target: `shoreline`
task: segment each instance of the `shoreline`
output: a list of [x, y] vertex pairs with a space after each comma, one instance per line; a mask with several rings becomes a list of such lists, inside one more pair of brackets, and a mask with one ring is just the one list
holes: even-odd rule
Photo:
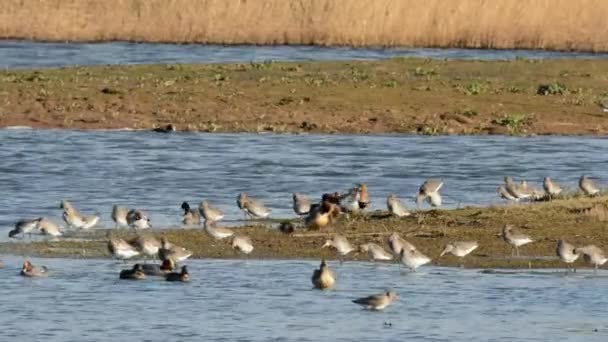
[[177, 64], [76, 67], [33, 70], [25, 69], [0, 71], [0, 127], [25, 126], [40, 129], [121, 129], [148, 130], [173, 125], [179, 131], [235, 133], [405, 134], [424, 135], [581, 135], [600, 136], [608, 133], [608, 117], [599, 105], [608, 101], [603, 70], [608, 70], [608, 59], [513, 60], [509, 61], [433, 60], [418, 58], [394, 58], [380, 61], [263, 62], [223, 64]]
[[[321, 246], [334, 232], [346, 236], [354, 246], [368, 242], [375, 242], [388, 250], [387, 239], [392, 232], [397, 232], [433, 260], [431, 264], [437, 266], [448, 266], [485, 269], [500, 268], [514, 269], [531, 268], [564, 268], [563, 264], [555, 256], [555, 247], [557, 239], [564, 239], [577, 247], [594, 244], [605, 250], [608, 246], [608, 237], [605, 233], [605, 222], [608, 218], [608, 195], [593, 198], [576, 197], [545, 202], [484, 207], [469, 207], [460, 209], [415, 211], [410, 217], [400, 218], [388, 217], [385, 212], [378, 211], [355, 216], [350, 219], [342, 218], [326, 231], [310, 231], [299, 229], [292, 235], [282, 234], [273, 226], [256, 221], [254, 225], [233, 228], [236, 234], [249, 236], [253, 240], [254, 250], [251, 255], [244, 257], [231, 248], [229, 239], [217, 241], [204, 232], [202, 228], [155, 230], [143, 232], [158, 237], [165, 236], [171, 242], [193, 251], [193, 259], [263, 259], [286, 260], [297, 259], [308, 260], [337, 260], [335, 252]], [[0, 254], [34, 257], [85, 258], [110, 258], [106, 242], [107, 229], [96, 229], [88, 236], [81, 233], [74, 237], [87, 237], [81, 241], [70, 240], [0, 243]], [[535, 242], [520, 248], [521, 257], [512, 257], [509, 246], [498, 236], [503, 224], [511, 224], [524, 233], [531, 236]], [[437, 257], [447, 242], [477, 240], [480, 247], [462, 261], [452, 256]], [[133, 230], [120, 229], [111, 231], [117, 236], [131, 239], [137, 235]], [[368, 257], [364, 252], [348, 256], [345, 260], [367, 261]], [[590, 268], [580, 257], [574, 265], [578, 268]]]

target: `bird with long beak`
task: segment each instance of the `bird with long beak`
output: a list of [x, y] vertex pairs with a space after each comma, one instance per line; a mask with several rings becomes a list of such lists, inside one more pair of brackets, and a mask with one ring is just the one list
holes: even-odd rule
[[[456, 242], [452, 242], [447, 244], [444, 249], [441, 253], [439, 257], [441, 257], [448, 253], [449, 253], [461, 259], [461, 260], [466, 256], [478, 248], [479, 244], [475, 241], [458, 241]], [[461, 264], [461, 267], [464, 267], [464, 264]]]

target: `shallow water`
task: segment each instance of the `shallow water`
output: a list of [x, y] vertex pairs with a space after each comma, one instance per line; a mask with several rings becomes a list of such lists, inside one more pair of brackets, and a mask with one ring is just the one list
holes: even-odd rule
[[184, 199], [196, 207], [203, 198], [225, 211], [227, 221], [241, 220], [243, 215], [236, 206], [236, 194], [244, 192], [261, 199], [272, 209], [271, 218], [293, 217], [291, 192], [304, 192], [318, 199], [323, 192], [344, 191], [360, 181], [369, 185], [373, 209], [384, 209], [388, 193], [397, 193], [410, 207], [414, 207], [413, 198], [425, 177], [442, 177], [445, 183], [443, 190], [446, 207], [495, 204], [502, 203], [495, 191], [505, 175], [527, 179], [531, 184], [540, 188], [543, 176], [550, 176], [572, 190], [576, 190], [578, 178], [584, 173], [598, 177], [597, 183], [604, 186], [608, 180], [608, 156], [600, 151], [608, 149], [608, 139], [590, 137], [408, 136], [226, 134], [189, 133], [161, 134], [151, 132], [109, 131], [11, 130], [0, 130], [0, 188], [4, 190], [0, 200], [0, 239], [7, 240], [7, 233], [18, 219], [45, 216], [61, 221], [60, 200], [69, 199], [84, 214], [100, 213], [102, 217], [100, 227], [113, 227], [110, 214], [113, 203], [147, 210], [155, 227], [179, 226], [182, 211], [179, 207]]
[[[481, 274], [474, 270], [423, 267], [415, 274], [400, 275], [397, 265], [376, 265], [348, 262], [341, 266], [333, 265], [338, 277], [337, 290], [325, 292], [312, 290], [309, 277], [318, 263], [306, 261], [247, 261], [199, 260], [187, 262], [194, 280], [189, 284], [164, 282], [158, 277], [136, 282], [117, 280], [119, 270], [130, 266], [106, 260], [33, 259], [35, 264], [49, 266], [53, 274], [47, 279], [33, 279], [18, 277], [21, 258], [9, 257], [4, 259], [8, 267], [0, 270], [0, 304], [5, 312], [0, 317], [0, 339], [26, 341], [123, 341], [127, 340], [172, 341], [470, 341], [607, 341], [608, 329], [605, 313], [608, 299], [597, 292], [608, 284], [608, 274], [602, 271], [596, 277], [589, 271], [566, 276], [558, 271], [547, 270], [530, 274]], [[395, 289], [401, 297], [394, 305], [381, 312], [364, 311], [350, 301], [355, 298], [380, 292], [387, 288]]]
[[114, 42], [89, 44], [83, 43], [50, 43], [5, 40], [0, 42], [0, 68], [39, 68], [81, 65], [132, 64], [167, 63], [217, 63], [263, 61], [267, 60], [284, 61], [329, 60], [372, 60], [396, 57], [415, 57], [445, 59], [466, 59], [499, 60], [522, 58], [554, 59], [559, 58], [608, 58], [608, 54], [600, 54], [573, 52], [557, 52], [533, 50], [443, 49], [415, 48], [360, 48], [305, 46], [253, 46], [243, 45], [231, 46], [192, 44], [188, 45], [170, 44]]

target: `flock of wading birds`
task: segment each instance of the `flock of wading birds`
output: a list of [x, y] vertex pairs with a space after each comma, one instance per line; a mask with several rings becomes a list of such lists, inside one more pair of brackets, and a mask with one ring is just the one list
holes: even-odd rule
[[[163, 236], [160, 241], [150, 235], [140, 235], [129, 241], [113, 236], [108, 232], [108, 249], [115, 258], [125, 260], [142, 254], [160, 260], [160, 264], [137, 263], [131, 269], [121, 270], [119, 279], [143, 280], [148, 276], [160, 276], [169, 281], [189, 282], [191, 278], [185, 265], [177, 272], [177, 264], [193, 255], [189, 250], [171, 243]], [[314, 203], [305, 194], [293, 193], [293, 208], [296, 214], [304, 217], [304, 226], [310, 229], [321, 229], [329, 225], [342, 214], [356, 213], [371, 205], [366, 184], [359, 184], [347, 192], [324, 194], [320, 202]], [[199, 225], [203, 220], [205, 232], [216, 240], [231, 238], [231, 247], [245, 254], [251, 253], [254, 248], [250, 237], [235, 234], [233, 230], [215, 225], [224, 217], [224, 212], [212, 206], [206, 201], [202, 201], [198, 209], [192, 209], [187, 202], [183, 202], [181, 207], [184, 211], [182, 222], [186, 226]], [[389, 252], [376, 243], [366, 243], [359, 246], [358, 251], [368, 253], [371, 260], [392, 260], [395, 256], [412, 271], [430, 262], [430, 258], [417, 249], [414, 245], [394, 233], [388, 237]], [[510, 201], [551, 199], [560, 195], [564, 188], [547, 176], [543, 181], [543, 191], [534, 188], [525, 181], [516, 182], [510, 177], [505, 177], [504, 184], [497, 188], [497, 193], [503, 198]], [[566, 265], [566, 270], [581, 256], [596, 269], [605, 263], [608, 259], [599, 247], [592, 245], [577, 247], [560, 239], [557, 243], [556, 254]], [[36, 219], [18, 221], [8, 237], [35, 233], [57, 237], [62, 235], [59, 225], [47, 218], [41, 217]], [[131, 227], [138, 231], [151, 228], [150, 219], [143, 210], [130, 209], [114, 205], [111, 216], [117, 227]], [[92, 228], [99, 222], [99, 216], [84, 216], [65, 199], [60, 206], [63, 211], [62, 217], [68, 227], [85, 230]], [[415, 199], [418, 206], [426, 201], [434, 208], [442, 205], [441, 189], [444, 181], [438, 179], [427, 179], [420, 187]], [[242, 193], [237, 196], [237, 205], [249, 218], [268, 218], [271, 211], [261, 201]], [[393, 291], [388, 290], [384, 293], [358, 299], [352, 301], [370, 309], [380, 310], [391, 304], [399, 296]], [[335, 284], [335, 274], [323, 259], [318, 270], [314, 270], [311, 280], [314, 287], [320, 289], [332, 289]], [[511, 225], [504, 225], [501, 236], [519, 256], [519, 247], [534, 242], [532, 238], [515, 230]], [[456, 241], [446, 245], [440, 256], [450, 253], [462, 259], [478, 247], [477, 241]], [[357, 250], [343, 235], [336, 234], [321, 247], [335, 248], [342, 263], [344, 257]], [[392, 216], [405, 217], [411, 214], [401, 200], [394, 195], [387, 197], [387, 207]], [[582, 176], [579, 181], [579, 188], [587, 197], [600, 194], [600, 188], [588, 176]], [[48, 272], [45, 266], [37, 267], [26, 259], [20, 275], [31, 277], [47, 276]], [[290, 223], [283, 223], [279, 228], [282, 232], [292, 233], [295, 227]]]

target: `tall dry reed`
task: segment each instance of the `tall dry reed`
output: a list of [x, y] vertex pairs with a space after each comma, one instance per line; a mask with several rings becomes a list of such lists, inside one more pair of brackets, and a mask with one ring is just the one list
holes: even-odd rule
[[573, 50], [608, 51], [608, 0], [102, 0], [2, 0], [0, 7], [0, 38], [11, 38], [62, 41], [96, 41], [119, 40], [133, 41], [241, 44], [317, 44], [321, 45], [467, 47], [474, 48], [523, 48]]

